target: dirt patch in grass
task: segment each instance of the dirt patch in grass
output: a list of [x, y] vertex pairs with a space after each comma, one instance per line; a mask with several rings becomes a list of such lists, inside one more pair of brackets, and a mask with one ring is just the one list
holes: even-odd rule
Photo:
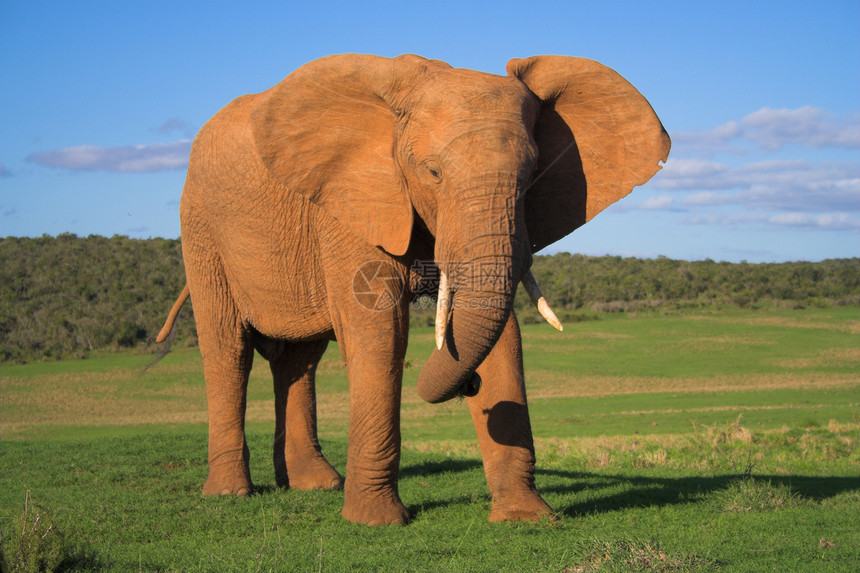
[[64, 372], [40, 375], [30, 378], [2, 377], [3, 397], [3, 414], [2, 427], [6, 438], [24, 428], [37, 425], [116, 425], [192, 421], [198, 421], [201, 410], [205, 422], [205, 389], [190, 381], [191, 367], [184, 365], [165, 367], [165, 375], [155, 380], [141, 373], [121, 369], [102, 372]]
[[835, 348], [822, 351], [812, 358], [801, 358], [789, 360], [781, 364], [783, 367], [794, 369], [807, 369], [839, 366], [837, 367], [856, 366], [860, 369], [860, 348]]
[[[790, 409], [805, 410], [820, 408], [825, 408], [831, 404], [774, 404], [772, 405], [748, 406], [737, 405], [708, 407], [699, 407], [679, 409], [670, 409], [634, 410], [613, 412], [613, 415], [622, 416], [628, 416], [655, 415], [681, 413], [726, 412], [736, 412], [780, 410]], [[860, 406], [860, 404], [851, 403], [846, 406], [853, 407]]]
[[755, 390], [829, 388], [860, 385], [860, 374], [828, 374], [824, 373], [736, 375], [703, 377], [631, 377], [609, 376], [583, 376], [547, 370], [532, 370], [526, 374], [529, 395], [538, 398], [571, 397], [596, 397], [621, 394], [658, 393], [692, 393]]
[[595, 339], [602, 340], [630, 339], [635, 337], [633, 335], [620, 333], [596, 332], [579, 332], [561, 333], [552, 331], [547, 333], [529, 332], [523, 335], [524, 340], [524, 344], [540, 341], [546, 341], [554, 344], [560, 341], [571, 341]]
[[655, 544], [623, 540], [593, 541], [581, 552], [587, 555], [576, 564], [563, 569], [563, 573], [589, 573], [622, 571], [627, 572], [649, 572], [678, 573], [691, 571], [716, 570], [716, 563], [711, 560], [690, 554], [686, 555], [668, 553]]
[[750, 336], [724, 336], [702, 337], [692, 337], [688, 339], [679, 340], [672, 344], [671, 352], [676, 353], [680, 352], [687, 353], [709, 353], [713, 355], [720, 353], [729, 353], [741, 349], [748, 349], [752, 347], [773, 346], [778, 342], [759, 336]]
[[320, 394], [317, 399], [317, 411], [320, 424], [341, 424], [346, 428], [349, 422], [350, 406], [349, 395], [348, 391]]
[[[201, 374], [193, 366], [177, 365], [156, 380], [145, 377], [129, 376], [128, 371], [119, 370], [102, 372], [45, 374], [31, 378], [3, 378], [2, 430], [5, 438], [13, 438], [34, 427], [59, 425], [80, 426], [113, 426], [155, 424], [206, 423], [208, 419], [205, 392]], [[721, 392], [746, 390], [832, 388], [860, 385], [860, 376], [848, 374], [780, 374], [683, 378], [569, 376], [555, 371], [533, 370], [527, 375], [530, 399], [543, 399], [565, 397], [595, 397], [624, 394]], [[247, 419], [252, 422], [274, 422], [274, 403], [268, 373], [256, 368], [250, 384], [259, 390], [249, 393]], [[347, 427], [349, 416], [349, 392], [320, 389], [318, 396], [318, 415], [321, 427]], [[404, 422], [435, 419], [440, 415], [439, 405], [425, 408], [407, 408], [404, 412]], [[403, 404], [409, 406], [423, 403], [412, 385], [406, 384], [403, 391]], [[841, 355], [853, 360], [857, 352], [847, 350]], [[628, 414], [656, 414], [665, 412], [648, 410]], [[717, 411], [719, 407], [694, 409], [689, 411]], [[792, 405], [770, 405], [762, 408], [784, 408]], [[333, 361], [326, 366], [337, 368]]]
[[327, 355], [320, 361], [317, 367], [317, 374], [338, 374], [346, 372], [346, 367], [339, 354], [335, 354], [335, 357], [330, 357]]
[[[202, 361], [199, 356], [176, 363], [161, 362], [156, 369], [145, 371], [141, 368], [120, 368], [102, 371], [62, 371], [28, 377], [10, 376], [0, 377], [2, 396], [0, 428], [5, 439], [14, 439], [38, 427], [63, 426], [89, 427], [102, 426], [126, 426], [156, 424], [204, 424], [208, 422], [205, 384], [203, 380]], [[274, 423], [274, 398], [268, 364], [260, 359], [251, 371], [246, 417], [248, 421]], [[348, 421], [349, 393], [329, 390], [321, 393], [317, 403], [321, 420]], [[339, 356], [320, 361], [320, 374], [338, 374], [345, 370]]]
[[598, 350], [609, 341], [634, 339], [635, 337], [629, 334], [598, 332], [572, 333], [568, 334], [552, 333], [546, 334], [530, 332], [523, 336], [523, 350], [526, 355], [534, 352], [539, 353], [558, 354], [567, 355]]
[[432, 453], [443, 454], [448, 457], [467, 458], [475, 459], [480, 457], [480, 451], [476, 440], [442, 440], [426, 441], [404, 440], [402, 444], [402, 449], [422, 453]]
[[851, 320], [842, 322], [828, 322], [816, 320], [808, 320], [797, 318], [780, 317], [770, 316], [764, 316], [754, 318], [736, 319], [732, 321], [738, 324], [760, 326], [770, 326], [784, 328], [795, 328], [827, 330], [837, 332], [853, 334], [860, 334], [860, 321]]

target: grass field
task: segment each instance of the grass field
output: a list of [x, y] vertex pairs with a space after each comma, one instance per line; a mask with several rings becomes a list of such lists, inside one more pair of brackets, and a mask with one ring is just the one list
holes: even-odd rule
[[[9, 567], [57, 565], [70, 570], [175, 571], [857, 571], [860, 550], [860, 309], [852, 308], [609, 315], [568, 325], [562, 335], [541, 324], [523, 327], [527, 387], [538, 461], [537, 486], [561, 520], [534, 524], [488, 524], [489, 497], [466, 404], [425, 405], [414, 392], [415, 380], [434, 343], [432, 329], [413, 329], [406, 364], [402, 413], [401, 497], [416, 517], [407, 527], [373, 528], [348, 524], [340, 518], [341, 492], [296, 492], [276, 488], [271, 462], [273, 399], [267, 364], [258, 359], [249, 384], [248, 427], [252, 474], [259, 493], [249, 498], [204, 498], [199, 491], [206, 474], [206, 412], [201, 363], [197, 349], [179, 349], [144, 373], [149, 357], [126, 352], [82, 361], [0, 366], [0, 463], [0, 522], [3, 556]], [[336, 345], [331, 344], [318, 372], [320, 435], [327, 455], [342, 474], [346, 466], [348, 385]]]

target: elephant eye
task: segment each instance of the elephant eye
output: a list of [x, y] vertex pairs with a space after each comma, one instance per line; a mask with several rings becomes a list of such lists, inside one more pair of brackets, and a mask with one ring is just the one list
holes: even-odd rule
[[429, 162], [425, 164], [425, 166], [429, 174], [439, 183], [442, 179], [442, 174], [440, 166], [434, 162]]

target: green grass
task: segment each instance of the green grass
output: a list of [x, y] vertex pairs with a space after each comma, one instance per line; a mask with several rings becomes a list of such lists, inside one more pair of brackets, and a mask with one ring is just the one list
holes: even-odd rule
[[[90, 360], [0, 367], [0, 465], [0, 526], [6, 564], [40, 569], [148, 571], [855, 571], [860, 555], [860, 456], [857, 446], [860, 435], [860, 308], [620, 315], [572, 324], [560, 335], [541, 324], [523, 327], [529, 401], [538, 459], [537, 486], [561, 520], [534, 524], [488, 524], [490, 501], [466, 405], [455, 401], [435, 406], [422, 403], [414, 391], [416, 377], [433, 344], [432, 329], [412, 330], [404, 386], [401, 496], [416, 518], [408, 527], [370, 528], [346, 523], [340, 516], [342, 492], [294, 492], [275, 488], [271, 461], [273, 402], [267, 366], [258, 359], [249, 386], [248, 422], [252, 472], [259, 493], [247, 499], [203, 497], [199, 491], [206, 474], [206, 412], [200, 360], [195, 349], [179, 349], [144, 374], [149, 356], [110, 353]], [[320, 432], [325, 453], [342, 473], [346, 465], [347, 379], [335, 344], [324, 357], [319, 374]]]

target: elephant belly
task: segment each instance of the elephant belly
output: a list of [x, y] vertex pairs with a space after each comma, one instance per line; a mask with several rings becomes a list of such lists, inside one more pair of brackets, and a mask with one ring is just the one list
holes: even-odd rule
[[326, 338], [333, 339], [333, 332], [327, 309], [322, 313], [319, 308], [307, 307], [298, 309], [285, 307], [271, 312], [268, 308], [263, 312], [252, 314], [249, 322], [256, 330], [267, 337], [274, 339], [295, 342]]
[[308, 265], [293, 257], [283, 258], [288, 253], [279, 253], [260, 258], [259, 253], [252, 258], [238, 256], [231, 261], [229, 256], [225, 257], [228, 281], [243, 318], [260, 333], [273, 339], [296, 341], [323, 337], [332, 330], [324, 283], [321, 274], [308, 269]]
[[331, 322], [323, 273], [320, 269], [315, 237], [306, 223], [307, 212], [274, 213], [270, 211], [267, 218], [261, 212], [245, 219], [244, 225], [232, 226], [219, 234], [220, 250], [228, 284], [242, 318], [259, 332], [270, 338], [296, 341], [322, 337], [331, 331]]

